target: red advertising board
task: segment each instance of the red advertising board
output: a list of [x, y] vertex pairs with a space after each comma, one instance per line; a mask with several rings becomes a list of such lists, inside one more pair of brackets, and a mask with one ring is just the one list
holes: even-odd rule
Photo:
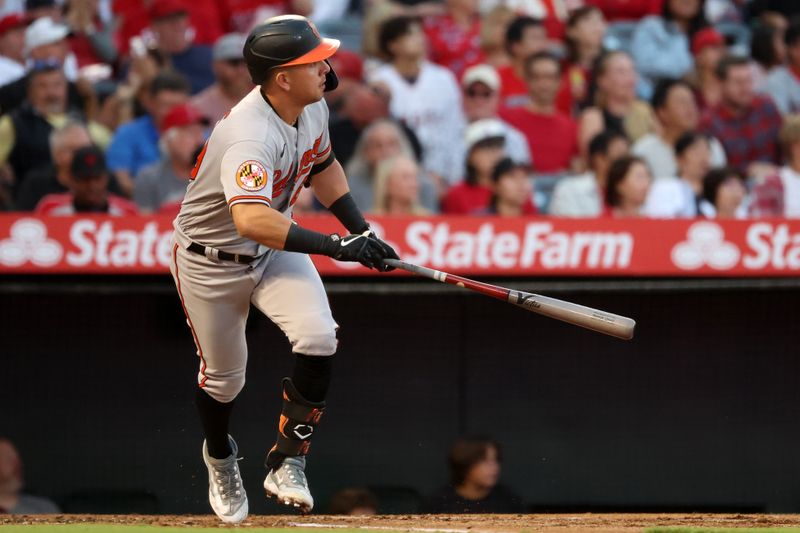
[[[424, 218], [371, 217], [370, 223], [407, 261], [450, 272], [476, 276], [698, 276], [734, 277], [745, 276], [786, 277], [800, 275], [800, 220], [772, 219], [736, 221], [690, 220], [509, 218], [445, 216]], [[171, 248], [171, 219], [162, 217], [131, 217], [115, 218], [102, 216], [38, 217], [18, 213], [0, 215], [0, 274], [31, 273], [140, 274], [168, 272]], [[356, 264], [342, 263], [316, 255], [313, 260], [324, 276], [359, 276], [373, 274]], [[333, 217], [320, 215], [300, 218], [301, 225], [324, 232], [344, 232]]]

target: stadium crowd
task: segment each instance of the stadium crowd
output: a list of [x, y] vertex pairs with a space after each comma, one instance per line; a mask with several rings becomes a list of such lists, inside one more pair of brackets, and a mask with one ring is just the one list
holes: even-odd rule
[[[0, 208], [59, 215], [103, 211], [112, 215], [177, 213], [195, 161], [213, 124], [253, 88], [241, 52], [248, 29], [268, 16], [291, 12], [309, 16], [325, 35], [341, 39], [344, 45], [331, 61], [341, 81], [338, 89], [326, 94], [334, 152], [346, 170], [354, 198], [365, 212], [388, 215], [445, 214], [519, 216], [536, 214], [569, 217], [800, 217], [800, 18], [800, 2], [789, 0], [165, 0], [4, 0], [0, 12]], [[295, 205], [295, 213], [321, 210], [307, 189]]]

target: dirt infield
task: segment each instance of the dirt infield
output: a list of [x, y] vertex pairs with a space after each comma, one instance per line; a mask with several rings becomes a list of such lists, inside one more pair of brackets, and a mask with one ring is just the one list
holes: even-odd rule
[[[251, 516], [239, 527], [248, 528], [262, 527], [267, 528], [345, 528], [411, 531], [443, 531], [453, 533], [505, 532], [509, 533], [587, 531], [608, 533], [641, 531], [653, 527], [763, 528], [776, 527], [800, 527], [800, 515], [723, 514], [532, 514], [525, 515], [402, 515], [363, 517], [312, 515], [308, 516]], [[59, 515], [13, 516], [0, 516], [0, 525], [45, 524], [111, 524], [169, 526], [178, 527], [223, 527], [217, 519], [211, 515], [195, 516], [89, 515]]]

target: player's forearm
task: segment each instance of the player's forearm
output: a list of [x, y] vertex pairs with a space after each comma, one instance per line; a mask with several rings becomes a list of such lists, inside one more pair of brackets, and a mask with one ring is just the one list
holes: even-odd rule
[[313, 177], [312, 184], [315, 194], [322, 204], [347, 228], [350, 233], [364, 233], [369, 227], [360, 210], [350, 194], [345, 174], [340, 164], [336, 160], [331, 166]]
[[231, 212], [237, 230], [240, 235], [270, 248], [280, 250], [284, 249], [286, 238], [292, 223], [287, 217], [272, 208], [256, 203], [242, 203], [233, 206]]

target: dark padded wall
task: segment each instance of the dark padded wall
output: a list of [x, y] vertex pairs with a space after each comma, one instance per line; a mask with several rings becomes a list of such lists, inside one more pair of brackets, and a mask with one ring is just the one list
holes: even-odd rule
[[[406, 486], [428, 495], [446, 480], [445, 457], [448, 443], [461, 432], [491, 434], [505, 445], [503, 480], [536, 509], [671, 508], [717, 508], [800, 512], [800, 354], [796, 310], [800, 289], [741, 291], [693, 291], [560, 294], [556, 296], [635, 317], [639, 323], [636, 340], [627, 343], [558, 323], [485, 298], [449, 291], [442, 294], [334, 294], [330, 301], [342, 330], [328, 412], [312, 447], [309, 477], [322, 511], [334, 490], [351, 485]], [[160, 513], [208, 512], [198, 426], [191, 402], [197, 359], [176, 298], [169, 294], [43, 294], [4, 294], [1, 314], [0, 432], [15, 440], [24, 458], [29, 488], [77, 508], [76, 491], [137, 491], [153, 494]], [[238, 401], [234, 425], [253, 513], [277, 512], [261, 495], [262, 459], [274, 436], [281, 377], [289, 373], [292, 361], [283, 335], [262, 317], [252, 317], [249, 330], [250, 357], [247, 386]], [[90, 509], [97, 495], [87, 494]]]

